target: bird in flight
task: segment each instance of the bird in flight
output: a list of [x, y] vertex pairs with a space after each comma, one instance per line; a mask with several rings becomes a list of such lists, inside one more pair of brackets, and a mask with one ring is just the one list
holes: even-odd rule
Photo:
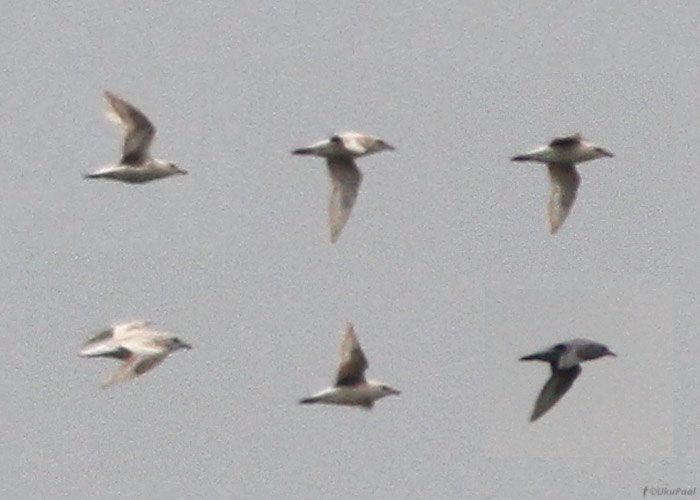
[[300, 155], [312, 155], [326, 158], [327, 165], [331, 180], [332, 186], [329, 208], [329, 220], [331, 239], [332, 244], [336, 242], [349, 217], [357, 197], [362, 175], [355, 162], [355, 158], [387, 150], [392, 151], [396, 149], [382, 140], [367, 134], [356, 132], [344, 132], [333, 136], [329, 139], [318, 142], [308, 147], [294, 150], [291, 154]]
[[141, 111], [126, 101], [107, 90], [104, 94], [108, 104], [107, 116], [123, 128], [125, 134], [121, 158], [118, 164], [106, 166], [83, 176], [87, 179], [110, 179], [130, 183], [143, 183], [177, 174], [187, 174], [187, 171], [168, 161], [154, 158], [150, 154], [149, 149], [155, 135], [155, 127]]
[[530, 418], [531, 422], [538, 419], [560, 400], [571, 387], [581, 372], [580, 363], [606, 356], [617, 356], [602, 344], [583, 339], [575, 339], [557, 344], [545, 350], [521, 357], [519, 361], [528, 361], [535, 360], [549, 362], [551, 370], [551, 375], [539, 394]]
[[105, 388], [115, 383], [132, 379], [149, 371], [158, 365], [172, 352], [179, 349], [191, 349], [191, 345], [187, 344], [171, 333], [157, 330], [150, 327], [148, 321], [141, 320], [120, 324], [99, 333], [88, 340], [79, 352], [80, 357], [105, 357], [118, 359], [123, 363], [101, 386]]
[[368, 362], [356, 337], [352, 323], [348, 323], [340, 348], [340, 362], [334, 386], [324, 390], [310, 397], [300, 400], [300, 404], [309, 404], [318, 403], [355, 406], [360, 406], [371, 410], [375, 401], [389, 395], [400, 395], [399, 391], [377, 381], [365, 379], [364, 373], [368, 367]]
[[548, 165], [551, 188], [551, 193], [548, 208], [548, 213], [551, 233], [555, 234], [565, 221], [573, 205], [580, 182], [580, 177], [575, 166], [578, 163], [605, 157], [614, 157], [613, 153], [583, 138], [581, 134], [577, 134], [571, 136], [556, 138], [547, 146], [543, 146], [530, 152], [512, 157], [511, 161], [531, 161], [544, 163]]

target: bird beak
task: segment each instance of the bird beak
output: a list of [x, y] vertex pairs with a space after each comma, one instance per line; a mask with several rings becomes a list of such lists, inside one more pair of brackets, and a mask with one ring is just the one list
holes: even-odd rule
[[188, 174], [188, 171], [183, 169], [178, 168], [177, 171], [179, 174], [186, 175]]
[[610, 351], [609, 350], [606, 354], [606, 355], [614, 357], [618, 357], [617, 356], [614, 352]]
[[395, 395], [400, 395], [401, 393], [401, 391], [395, 389], [391, 389], [390, 394]]
[[395, 151], [396, 149], [395, 147], [389, 144], [385, 143], [384, 142], [385, 149], [391, 151]]
[[599, 148], [599, 152], [605, 156], [610, 157], [614, 157], [614, 154], [611, 152], [603, 148]]
[[180, 347], [188, 350], [192, 349], [192, 344], [182, 343]]

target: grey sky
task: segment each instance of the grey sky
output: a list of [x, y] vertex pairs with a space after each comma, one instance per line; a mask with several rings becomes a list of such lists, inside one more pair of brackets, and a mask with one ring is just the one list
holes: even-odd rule
[[[179, 3], [157, 7], [121, 2], [50, 7], [37, 1], [7, 6], [0, 17], [2, 79], [0, 159], [0, 269], [5, 300], [0, 301], [3, 412], [0, 496], [4, 498], [466, 498], [639, 498], [644, 486], [698, 486], [700, 475], [698, 332], [700, 153], [700, 10], [696, 2], [590, 2], [528, 1], [502, 6], [460, 2], [219, 2], [215, 5]], [[90, 334], [111, 322], [147, 317], [194, 345], [138, 380], [102, 391], [98, 384], [115, 365], [109, 360], [79, 360], [76, 350]], [[117, 160], [122, 137], [104, 117], [103, 89], [110, 89], [144, 110], [159, 130], [151, 152], [189, 170], [190, 175], [138, 186], [82, 181], [81, 173]], [[323, 161], [292, 157], [290, 151], [345, 129], [377, 134], [398, 149], [359, 161], [365, 178], [352, 216], [335, 246], [328, 242], [327, 205], [330, 186]], [[547, 228], [548, 183], [545, 166], [509, 163], [509, 157], [578, 130], [617, 156], [582, 165], [578, 199], [561, 231], [553, 238]], [[297, 406], [297, 399], [327, 386], [333, 379], [340, 336], [351, 319], [370, 363], [368, 374], [403, 391], [377, 403], [374, 410]], [[605, 343], [620, 356], [588, 363], [571, 391], [538, 423], [527, 423], [534, 399], [548, 375], [546, 365], [518, 363], [519, 356], [577, 336]]]

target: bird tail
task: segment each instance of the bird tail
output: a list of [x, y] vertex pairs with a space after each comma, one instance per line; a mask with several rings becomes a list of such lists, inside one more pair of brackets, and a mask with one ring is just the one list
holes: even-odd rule
[[532, 353], [534, 354], [524, 356], [520, 358], [520, 361], [524, 361], [535, 360], [544, 361], [548, 362], [551, 361], [551, 357], [550, 353], [546, 352], [540, 352], [536, 353]]
[[311, 148], [300, 148], [293, 151], [292, 150], [292, 154], [299, 155], [309, 155], [314, 154], [314, 150]]
[[319, 398], [311, 397], [307, 398], [306, 398], [299, 400], [299, 404], [311, 404], [319, 402]]

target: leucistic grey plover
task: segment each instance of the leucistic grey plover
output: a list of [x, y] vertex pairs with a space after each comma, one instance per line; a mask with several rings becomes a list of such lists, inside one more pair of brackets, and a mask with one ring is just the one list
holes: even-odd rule
[[341, 344], [340, 353], [341, 360], [334, 387], [326, 389], [308, 398], [300, 400], [301, 404], [319, 403], [354, 406], [360, 406], [370, 410], [375, 401], [389, 395], [399, 395], [399, 391], [377, 381], [365, 379], [364, 373], [368, 366], [368, 362], [356, 337], [352, 323], [348, 323], [346, 331]]
[[546, 163], [549, 169], [551, 189], [548, 211], [551, 234], [556, 233], [566, 219], [575, 200], [580, 180], [575, 164], [595, 159], [614, 156], [611, 152], [590, 142], [577, 133], [571, 136], [556, 138], [547, 146], [543, 146], [530, 152], [512, 157], [511, 161], [530, 161]]
[[152, 329], [146, 319], [120, 324], [101, 332], [88, 340], [80, 351], [78, 356], [85, 357], [105, 357], [119, 359], [123, 364], [101, 386], [105, 388], [117, 382], [121, 382], [134, 378], [151, 370], [164, 360], [170, 353], [181, 348], [190, 349], [190, 345], [182, 341], [171, 333]]
[[344, 132], [333, 136], [329, 139], [321, 141], [305, 148], [296, 149], [292, 153], [296, 155], [312, 155], [326, 158], [328, 169], [332, 183], [332, 189], [329, 208], [329, 221], [331, 237], [331, 242], [336, 242], [349, 217], [357, 196], [362, 177], [360, 170], [356, 167], [355, 158], [386, 150], [396, 149], [382, 140], [367, 134], [355, 132]]
[[131, 104], [109, 91], [105, 91], [105, 97], [109, 106], [107, 116], [124, 129], [125, 135], [121, 159], [117, 165], [106, 166], [83, 176], [87, 179], [110, 179], [130, 183], [143, 183], [177, 174], [187, 174], [187, 171], [168, 161], [151, 157], [149, 149], [155, 134], [155, 127], [143, 113]]
[[606, 356], [617, 356], [604, 345], [584, 339], [576, 339], [557, 344], [545, 350], [521, 357], [521, 361], [535, 360], [549, 362], [551, 369], [551, 376], [542, 389], [538, 397], [529, 421], [535, 421], [550, 409], [569, 390], [581, 371], [580, 363]]

